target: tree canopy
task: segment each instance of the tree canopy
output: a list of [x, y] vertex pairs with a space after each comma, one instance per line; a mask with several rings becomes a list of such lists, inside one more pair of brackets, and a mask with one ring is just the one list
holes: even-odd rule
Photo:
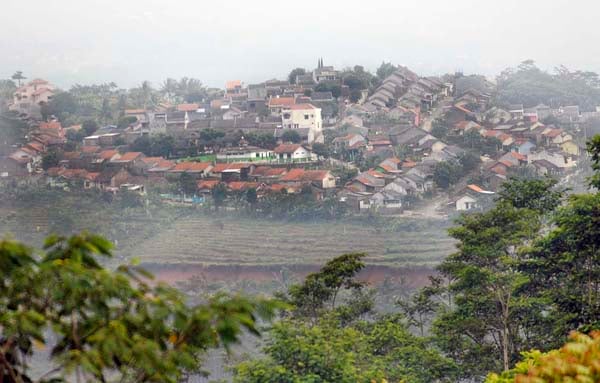
[[101, 237], [85, 233], [68, 238], [52, 236], [47, 239], [43, 251], [38, 252], [20, 243], [10, 240], [0, 240], [0, 377], [2, 382], [31, 382], [29, 360], [36, 350], [49, 349], [53, 364], [39, 382], [62, 382], [76, 377], [77, 381], [96, 382], [178, 382], [187, 373], [197, 371], [204, 353], [209, 348], [229, 345], [236, 341], [243, 330], [258, 334], [257, 317], [271, 318], [275, 307], [272, 302], [219, 295], [200, 305], [192, 305], [175, 289], [161, 283], [149, 283], [150, 275], [136, 266], [122, 266], [115, 271], [102, 268], [98, 257], [112, 257], [111, 244]]

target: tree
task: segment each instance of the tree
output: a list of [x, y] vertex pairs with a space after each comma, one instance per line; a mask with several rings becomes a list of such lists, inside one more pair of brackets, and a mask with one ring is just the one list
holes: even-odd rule
[[137, 117], [133, 116], [124, 116], [120, 118], [119, 119], [117, 125], [118, 128], [125, 128], [132, 124], [136, 123], [137, 121]]
[[459, 363], [466, 374], [473, 377], [481, 376], [491, 370], [507, 370], [523, 349], [529, 348], [535, 340], [528, 331], [528, 324], [543, 320], [541, 314], [544, 310], [544, 304], [536, 299], [534, 292], [524, 288], [529, 281], [527, 274], [521, 272], [518, 267], [523, 258], [522, 251], [538, 236], [541, 225], [541, 215], [536, 211], [525, 208], [517, 208], [507, 201], [500, 199], [494, 208], [486, 212], [460, 216], [457, 226], [449, 230], [450, 234], [457, 242], [458, 251], [447, 258], [438, 268], [442, 275], [450, 281], [449, 288], [455, 303], [453, 308], [441, 314], [434, 322], [434, 331], [441, 347]]
[[396, 71], [397, 68], [392, 64], [387, 62], [383, 61], [381, 65], [377, 68], [376, 73], [378, 78], [382, 80], [383, 80], [389, 76]]
[[[364, 266], [362, 260], [365, 254], [346, 254], [329, 261], [319, 272], [309, 275], [303, 284], [291, 286], [286, 299], [294, 306], [290, 314], [286, 313], [284, 319], [274, 325], [269, 335], [269, 340], [263, 350], [264, 356], [238, 364], [234, 370], [234, 383], [284, 382], [348, 382], [409, 382], [420, 383], [456, 381], [456, 367], [452, 361], [442, 356], [429, 340], [412, 335], [397, 315], [374, 316], [372, 321], [360, 320], [358, 313], [371, 312], [373, 303], [370, 294], [364, 295], [363, 284], [356, 280], [356, 275]], [[336, 294], [349, 287], [345, 304], [334, 305]], [[318, 311], [316, 316], [302, 314], [306, 308]]]
[[83, 121], [82, 126], [82, 128], [86, 135], [92, 135], [95, 131], [99, 129], [99, 126], [96, 121], [87, 119], [89, 120], [87, 120]]
[[593, 332], [589, 335], [573, 332], [569, 337], [569, 341], [562, 348], [545, 353], [534, 350], [523, 354], [524, 358], [512, 369], [501, 374], [490, 374], [485, 382], [490, 383], [527, 383], [546, 382], [551, 383], [574, 382], [595, 382], [600, 381], [600, 367], [597, 362], [600, 358], [600, 332]]
[[312, 148], [313, 153], [317, 154], [318, 156], [326, 158], [330, 156], [328, 147], [325, 144], [321, 143], [313, 143]]
[[48, 170], [49, 168], [56, 167], [59, 163], [59, 155], [57, 151], [55, 150], [50, 150], [43, 155], [41, 165], [44, 170]]
[[285, 130], [282, 134], [280, 139], [284, 142], [298, 143], [302, 142], [302, 138], [298, 132], [294, 130]]
[[565, 190], [560, 189], [556, 189], [557, 181], [551, 178], [531, 179], [526, 179], [512, 178], [503, 184], [498, 194], [501, 200], [505, 201], [514, 207], [520, 209], [524, 208], [536, 211], [541, 214], [545, 214], [554, 211], [560, 204], [564, 196]]
[[27, 78], [23, 76], [23, 72], [21, 71], [16, 71], [11, 77], [12, 80], [16, 80], [18, 83], [19, 88], [21, 85], [21, 81]]
[[481, 162], [480, 156], [472, 152], [466, 152], [458, 156], [458, 161], [462, 169], [462, 173], [465, 174], [473, 171], [477, 169]]
[[227, 186], [225, 183], [219, 183], [213, 188], [211, 193], [215, 208], [217, 211], [222, 206], [228, 195], [228, 191]]
[[352, 103], [356, 103], [360, 101], [362, 97], [362, 90], [358, 89], [353, 89], [350, 91], [350, 95], [349, 98]]
[[314, 90], [320, 92], [331, 92], [334, 98], [336, 98], [340, 97], [341, 93], [341, 86], [339, 83], [335, 82], [325, 82], [318, 83]]
[[218, 295], [200, 305], [189, 304], [180, 292], [162, 283], [147, 283], [152, 276], [135, 266], [121, 266], [115, 271], [103, 268], [97, 257], [112, 258], [111, 244], [102, 237], [84, 233], [67, 239], [55, 236], [47, 238], [43, 251], [38, 252], [18, 242], [7, 240], [0, 241], [0, 376], [3, 382], [32, 382], [28, 361], [33, 352], [48, 347], [51, 360], [49, 370], [41, 375], [40, 382], [86, 381], [95, 382], [117, 381], [126, 382], [179, 382], [186, 373], [197, 371], [206, 349], [229, 345], [237, 340], [242, 331], [258, 334], [257, 320], [259, 316], [269, 320], [275, 307], [273, 302]]
[[364, 262], [361, 260], [367, 255], [363, 253], [350, 253], [338, 257], [326, 263], [318, 273], [311, 274], [305, 279], [304, 283], [290, 287], [289, 292], [289, 302], [294, 306], [296, 315], [315, 320], [322, 314], [323, 310], [335, 309], [338, 296], [341, 290], [361, 290], [365, 285], [355, 279], [357, 273], [365, 267]]
[[288, 76], [288, 80], [290, 83], [291, 84], [296, 84], [296, 80], [297, 76], [306, 74], [306, 70], [303, 68], [295, 68], [290, 72]]
[[246, 200], [250, 205], [254, 205], [257, 201], [257, 192], [255, 188], [249, 188], [246, 192], [245, 197], [246, 195]]
[[436, 164], [434, 170], [433, 180], [437, 186], [443, 189], [448, 189], [452, 185], [457, 183], [460, 179], [462, 175], [462, 167], [457, 163], [453, 161], [444, 161]]
[[180, 175], [179, 180], [179, 188], [183, 194], [190, 196], [195, 195], [197, 191], [197, 185], [196, 180], [193, 176], [186, 172], [184, 172]]

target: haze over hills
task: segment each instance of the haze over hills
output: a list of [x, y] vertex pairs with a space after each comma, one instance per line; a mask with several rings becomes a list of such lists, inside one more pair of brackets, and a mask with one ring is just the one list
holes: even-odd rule
[[461, 70], [466, 73], [479, 73], [491, 76], [514, 63], [533, 58], [546, 70], [562, 64], [571, 67], [600, 71], [600, 47], [592, 42], [600, 40], [600, 32], [594, 26], [599, 5], [594, 2], [576, 1], [508, 0], [495, 3], [491, 12], [489, 4], [470, 1], [389, 2], [373, 7], [362, 1], [324, 2], [308, 0], [294, 7], [272, 0], [250, 3], [240, 0], [209, 4], [196, 1], [178, 1], [176, 6], [156, 0], [92, 1], [59, 0], [51, 2], [28, 0], [27, 12], [23, 14], [23, 2], [7, 1], [0, 18], [4, 33], [0, 37], [0, 51], [4, 52], [0, 65], [0, 77], [7, 77], [16, 70], [33, 73], [65, 88], [77, 83], [89, 84], [113, 81], [123, 87], [135, 86], [145, 80], [157, 83], [167, 77], [197, 77], [208, 85], [222, 87], [226, 80], [238, 78], [250, 83], [273, 77], [282, 77], [293, 67], [311, 67], [315, 57], [325, 57], [327, 64], [340, 68], [360, 64], [373, 71], [384, 60], [406, 65], [424, 75], [436, 75]]

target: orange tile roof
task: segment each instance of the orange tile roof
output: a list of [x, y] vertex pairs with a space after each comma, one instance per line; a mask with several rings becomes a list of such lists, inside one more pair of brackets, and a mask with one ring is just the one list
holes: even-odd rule
[[276, 176], [282, 175], [287, 172], [287, 169], [283, 168], [275, 168], [267, 166], [258, 166], [260, 167], [256, 167], [252, 173], [253, 176], [263, 176], [267, 177]]
[[118, 161], [121, 162], [127, 162], [132, 161], [143, 155], [141, 152], [126, 152], [118, 158]]
[[177, 111], [186, 112], [190, 112], [195, 111], [199, 109], [199, 105], [194, 103], [191, 103], [187, 104], [181, 104], [177, 105]]
[[82, 146], [81, 148], [81, 152], [86, 153], [95, 153], [99, 151], [100, 151], [100, 147], [96, 146]]
[[193, 162], [188, 161], [184, 162], [176, 163], [175, 167], [170, 170], [170, 172], [203, 172], [211, 166], [211, 163], [205, 162]]
[[153, 165], [165, 159], [162, 157], [144, 157], [146, 158], [142, 158], [142, 162], [146, 163], [144, 164]]
[[217, 163], [210, 172], [215, 173], [220, 173], [226, 170], [237, 170], [251, 166], [249, 165], [251, 164], [243, 163]]
[[316, 107], [311, 104], [293, 104], [295, 105], [290, 105], [288, 108], [291, 110], [308, 110], [317, 109]]
[[511, 153], [510, 151], [511, 156], [521, 161], [525, 161], [527, 160], [527, 156], [517, 152], [512, 151]]
[[258, 183], [254, 182], [235, 181], [227, 184], [228, 188], [233, 191], [242, 191], [247, 190], [252, 188], [256, 188], [260, 185]]
[[293, 97], [273, 97], [269, 99], [269, 107], [275, 107], [290, 106], [295, 104], [295, 98]]
[[48, 122], [44, 122], [40, 123], [39, 128], [40, 129], [62, 129], [60, 122], [56, 121], [52, 121]]
[[215, 186], [219, 184], [221, 182], [218, 180], [201, 180], [197, 182], [197, 188], [200, 189], [205, 189], [212, 190]]
[[117, 150], [102, 150], [98, 155], [98, 157], [104, 160], [109, 160], [119, 153], [118, 152]]
[[295, 168], [297, 169], [292, 169], [285, 175], [281, 179], [282, 182], [287, 182], [310, 181], [322, 181], [327, 175], [329, 171], [323, 170], [307, 170], [300, 168]]
[[480, 193], [484, 191], [482, 188], [474, 184], [470, 184], [472, 185], [467, 185], [468, 188], [476, 192]]

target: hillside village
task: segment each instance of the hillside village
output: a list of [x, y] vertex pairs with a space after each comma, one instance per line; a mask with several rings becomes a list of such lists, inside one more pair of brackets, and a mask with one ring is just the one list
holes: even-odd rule
[[585, 138], [580, 125], [587, 120], [600, 117], [600, 110], [581, 110], [578, 105], [547, 106], [501, 105], [494, 101], [495, 84], [484, 79], [469, 87], [468, 75], [455, 74], [438, 77], [423, 77], [402, 66], [392, 67], [386, 75], [374, 80], [360, 66], [342, 71], [325, 65], [320, 58], [315, 70], [292, 72], [287, 80], [268, 80], [259, 84], [247, 84], [238, 80], [226, 82], [224, 89], [207, 89], [199, 100], [192, 102], [165, 94], [160, 99], [141, 102], [136, 108], [124, 107], [119, 111], [119, 124], [71, 123], [53, 112], [51, 105], [63, 93], [46, 80], [36, 79], [19, 86], [7, 106], [9, 118], [27, 123], [28, 133], [0, 159], [0, 179], [7, 182], [40, 183], [65, 190], [94, 189], [108, 193], [133, 192], [137, 193], [158, 192], [166, 201], [200, 205], [214, 198], [216, 189], [227, 195], [248, 194], [258, 199], [270, 194], [311, 194], [315, 201], [334, 199], [357, 213], [373, 211], [396, 214], [431, 206], [441, 212], [477, 210], [489, 205], [500, 185], [512, 176], [539, 176], [566, 177], [578, 171], [578, 164], [584, 154]]

